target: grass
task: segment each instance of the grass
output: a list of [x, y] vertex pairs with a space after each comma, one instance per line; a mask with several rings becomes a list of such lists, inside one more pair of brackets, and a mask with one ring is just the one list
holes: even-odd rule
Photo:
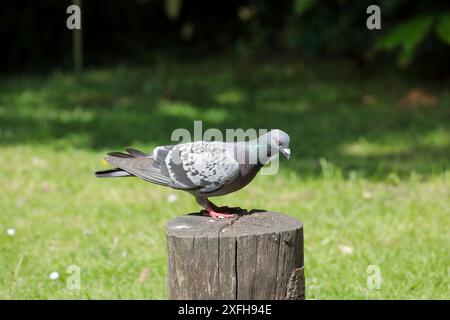
[[[0, 79], [0, 298], [5, 299], [125, 299], [165, 299], [166, 292], [165, 222], [181, 214], [199, 210], [191, 196], [133, 179], [98, 180], [91, 173], [107, 166], [101, 160], [105, 152], [130, 145], [148, 150], [158, 145], [170, 143], [170, 133], [177, 128], [193, 129], [193, 120], [204, 120], [203, 128], [280, 128], [290, 133], [293, 156], [291, 162], [281, 161], [281, 172], [275, 176], [258, 176], [252, 184], [240, 192], [217, 199], [217, 203], [284, 212], [304, 222], [307, 298], [314, 299], [447, 299], [449, 290], [450, 142], [450, 96], [448, 87], [393, 72], [362, 74], [346, 61], [330, 62], [249, 63], [207, 60], [200, 63], [159, 63], [151, 66], [90, 69], [79, 78], [60, 72], [39, 76], [17, 76]], [[433, 108], [397, 109], [397, 101], [415, 86], [439, 96], [439, 105]], [[78, 265], [81, 271], [81, 290], [69, 290], [66, 286], [69, 265]], [[369, 265], [380, 267], [382, 282], [380, 290], [368, 290], [366, 285]], [[50, 281], [49, 274], [57, 271], [60, 279]], [[7, 228], [15, 229], [15, 235], [7, 236]], [[178, 196], [174, 203], [167, 200], [174, 193]]]

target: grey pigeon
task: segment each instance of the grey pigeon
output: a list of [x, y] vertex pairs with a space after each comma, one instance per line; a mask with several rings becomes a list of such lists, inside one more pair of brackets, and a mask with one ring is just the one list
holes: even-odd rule
[[127, 153], [115, 152], [109, 153], [105, 160], [118, 168], [109, 170], [99, 171], [95, 173], [97, 177], [123, 177], [134, 176], [156, 184], [186, 191], [194, 195], [199, 205], [203, 207], [212, 218], [229, 218], [235, 216], [226, 212], [231, 210], [227, 207], [218, 207], [208, 200], [209, 197], [225, 195], [236, 191], [244, 187], [251, 182], [261, 168], [280, 152], [288, 159], [290, 158], [289, 135], [278, 129], [270, 131], [251, 141], [237, 142], [201, 141], [172, 145], [161, 146], [154, 149], [152, 153], [147, 153], [131, 148], [126, 148]]

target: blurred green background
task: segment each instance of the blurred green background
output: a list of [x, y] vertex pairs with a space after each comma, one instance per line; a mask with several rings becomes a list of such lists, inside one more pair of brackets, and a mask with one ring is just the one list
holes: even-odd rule
[[[145, 1], [82, 1], [83, 68], [74, 73], [72, 32], [65, 27], [69, 1], [9, 2], [1, 5], [0, 34], [3, 43], [0, 60], [0, 299], [103, 299], [165, 299], [166, 293], [165, 221], [199, 208], [190, 195], [131, 179], [95, 180], [93, 171], [110, 167], [101, 159], [106, 152], [132, 146], [146, 150], [169, 143], [172, 130], [185, 127], [192, 132], [194, 120], [203, 120], [203, 128], [281, 128], [291, 135], [292, 161], [283, 161], [277, 176], [259, 176], [246, 189], [216, 200], [218, 204], [280, 211], [304, 222], [307, 298], [314, 299], [447, 299], [449, 290], [450, 143], [449, 74], [450, 14], [443, 2], [417, 1], [377, 1], [381, 9], [381, 30], [366, 29], [367, 9], [372, 1]], [[81, 267], [81, 289], [72, 291], [67, 287], [69, 265]], [[382, 279], [380, 290], [369, 290], [367, 283], [371, 264], [380, 267]], [[58, 279], [49, 279], [52, 272], [58, 272]]]

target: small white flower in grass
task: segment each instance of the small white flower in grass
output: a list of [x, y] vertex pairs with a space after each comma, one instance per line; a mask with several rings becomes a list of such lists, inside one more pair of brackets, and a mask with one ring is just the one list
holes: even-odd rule
[[349, 255], [353, 253], [353, 248], [349, 246], [343, 245], [339, 245], [339, 248], [342, 254], [347, 255]]
[[361, 196], [364, 200], [368, 200], [372, 199], [373, 196], [371, 192], [366, 190], [364, 190], [361, 195]]
[[167, 202], [172, 203], [176, 202], [178, 200], [178, 196], [175, 194], [172, 193], [168, 195], [167, 198]]
[[50, 281], [51, 280], [55, 280], [59, 278], [59, 273], [57, 272], [51, 272], [49, 276]]
[[14, 236], [15, 234], [15, 229], [13, 228], [8, 228], [7, 231], [7, 235], [10, 236]]

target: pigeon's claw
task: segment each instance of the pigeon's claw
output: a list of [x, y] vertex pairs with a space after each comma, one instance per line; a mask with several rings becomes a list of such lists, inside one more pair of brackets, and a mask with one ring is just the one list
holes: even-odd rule
[[220, 212], [216, 212], [215, 210], [208, 208], [207, 207], [207, 211], [209, 215], [209, 216], [215, 219], [233, 218], [237, 217], [237, 214], [232, 214]]

